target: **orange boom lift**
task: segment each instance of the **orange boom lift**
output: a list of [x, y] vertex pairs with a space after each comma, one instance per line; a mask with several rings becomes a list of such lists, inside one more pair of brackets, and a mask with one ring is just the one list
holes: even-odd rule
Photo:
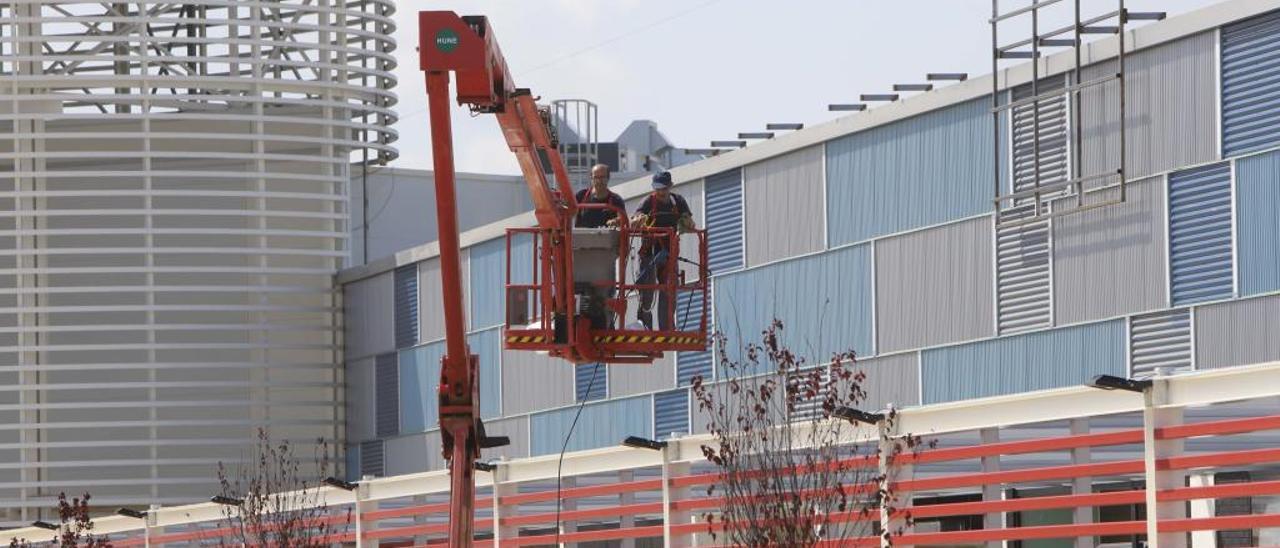
[[[680, 234], [674, 229], [630, 226], [622, 214], [617, 229], [574, 229], [574, 219], [580, 209], [604, 204], [578, 204], [557, 146], [549, 110], [538, 105], [530, 90], [516, 87], [486, 17], [462, 16], [446, 11], [420, 11], [420, 67], [425, 73], [433, 155], [446, 342], [438, 394], [444, 453], [451, 471], [449, 546], [470, 546], [473, 536], [474, 487], [473, 464], [483, 448], [504, 444], [506, 439], [486, 437], [479, 413], [478, 360], [466, 343], [450, 112], [450, 73], [456, 75], [457, 102], [474, 112], [494, 114], [512, 152], [516, 155], [532, 197], [537, 225], [530, 228], [512, 228], [507, 231], [507, 263], [505, 349], [539, 351], [574, 362], [649, 363], [668, 351], [701, 351], [707, 348], [706, 234], [696, 229], [689, 239], [696, 241], [693, 260], [680, 255]], [[629, 328], [625, 323], [629, 295], [651, 289], [669, 301], [664, 324], [679, 328], [657, 331]], [[512, 242], [519, 240], [531, 241], [531, 278], [512, 282]], [[629, 267], [665, 269], [664, 283], [628, 284]], [[659, 260], [646, 265], [628, 265], [632, 248], [645, 246], [656, 249]], [[696, 312], [691, 326], [688, 317], [677, 323], [674, 306], [678, 301]], [[697, 276], [688, 282], [680, 263], [693, 265]]]

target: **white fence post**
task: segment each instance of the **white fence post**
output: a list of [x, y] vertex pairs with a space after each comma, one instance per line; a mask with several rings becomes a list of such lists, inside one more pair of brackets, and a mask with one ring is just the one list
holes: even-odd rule
[[1156, 429], [1182, 423], [1183, 408], [1162, 407], [1168, 400], [1167, 378], [1157, 375], [1151, 387], [1143, 392], [1144, 403], [1143, 416], [1145, 504], [1147, 509], [1146, 526], [1149, 548], [1185, 548], [1187, 535], [1181, 532], [1160, 534], [1157, 524], [1162, 520], [1186, 518], [1186, 507], [1183, 501], [1159, 502], [1157, 497], [1158, 491], [1184, 487], [1187, 473], [1181, 470], [1157, 471], [1157, 460], [1181, 454], [1184, 444], [1183, 440], [1159, 440], [1156, 436]]

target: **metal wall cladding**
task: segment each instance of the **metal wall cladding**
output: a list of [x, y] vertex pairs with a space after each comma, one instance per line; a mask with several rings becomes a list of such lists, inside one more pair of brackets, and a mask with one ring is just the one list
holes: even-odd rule
[[553, 408], [572, 404], [575, 400], [575, 386], [574, 365], [569, 362], [534, 352], [525, 351], [503, 350], [502, 405], [504, 414], [511, 415]]
[[780, 262], [716, 279], [715, 324], [726, 334], [726, 354], [733, 360], [741, 359], [741, 349], [748, 344], [761, 342], [760, 334], [776, 319], [783, 322], [782, 341], [796, 354], [808, 358], [811, 363], [828, 360], [834, 353], [852, 350], [860, 354], [870, 354], [872, 343], [872, 313], [871, 256], [869, 245], [864, 244]]
[[[651, 397], [643, 396], [584, 405], [566, 449], [574, 451], [618, 445], [628, 436], [652, 437], [653, 418]], [[530, 415], [530, 455], [535, 456], [559, 453], [570, 431], [570, 427], [578, 410], [576, 406]]]
[[394, 272], [394, 307], [395, 343], [397, 348], [405, 348], [417, 344], [419, 333], [419, 322], [418, 269], [416, 263], [397, 268]]
[[746, 166], [744, 170], [744, 223], [746, 234], [746, 263], [752, 266], [820, 250], [823, 246], [825, 223], [821, 214], [824, 210], [823, 147], [818, 145]]
[[659, 439], [664, 439], [678, 435], [689, 433], [690, 421], [689, 415], [690, 405], [690, 391], [686, 388], [654, 394], [654, 428], [655, 436]]
[[[1053, 219], [1053, 268], [1054, 314], [1057, 324], [1062, 325], [1115, 317], [1119, 315], [1163, 308], [1167, 303], [1167, 286], [1165, 190], [1162, 177], [1132, 183], [1126, 188], [1126, 202], [1062, 216]], [[1116, 196], [1116, 191], [1104, 191], [1108, 199]], [[1065, 198], [1073, 203], [1076, 198]]]
[[396, 353], [388, 353], [375, 356], [375, 393], [374, 397], [375, 405], [375, 429], [378, 437], [393, 436], [399, 434], [399, 415], [400, 411], [399, 388], [398, 357]]
[[992, 210], [996, 164], [990, 99], [977, 99], [830, 141], [826, 145], [826, 167], [828, 246], [835, 246], [972, 216]]
[[506, 271], [506, 238], [496, 238], [469, 247], [470, 307], [470, 324], [475, 330], [504, 324]]
[[[1138, 51], [1126, 57], [1125, 80], [1126, 163], [1128, 179], [1144, 177], [1180, 167], [1218, 159], [1217, 140], [1217, 60], [1215, 56], [1215, 35], [1211, 31]], [[1082, 166], [1086, 175], [1119, 168], [1119, 83], [1113, 81], [1081, 92]], [[1115, 73], [1119, 65], [1113, 60], [1082, 69], [1082, 81], [1088, 81]]]
[[399, 372], [400, 376], [399, 389], [401, 432], [407, 433], [420, 432], [438, 427], [438, 405], [437, 392], [440, 376], [440, 360], [444, 354], [444, 342], [437, 342], [428, 345], [402, 350], [399, 355]]
[[1081, 384], [1098, 374], [1126, 375], [1124, 324], [1122, 319], [1005, 337], [984, 341], [922, 351], [922, 373], [923, 403], [928, 404], [1016, 393]]
[[744, 253], [743, 198], [742, 175], [741, 170], [736, 169], [709, 177], [705, 181], [705, 227], [708, 233], [708, 269], [712, 275], [722, 274], [742, 269], [745, 263]]
[[608, 367], [600, 363], [591, 363], [589, 364], [575, 364], [574, 369], [574, 397], [576, 402], [600, 400], [606, 398], [608, 393]]
[[[446, 469], [448, 463], [443, 459], [441, 437], [439, 431], [432, 431], [385, 440], [385, 472], [387, 476], [409, 474]], [[509, 419], [486, 420], [484, 424], [487, 436], [508, 436], [510, 445], [496, 448], [484, 449], [481, 460], [491, 460], [501, 458], [523, 458], [529, 456], [528, 421], [526, 417], [517, 417]]]
[[348, 442], [358, 442], [375, 438], [374, 409], [375, 396], [374, 387], [374, 358], [369, 358], [347, 362], [345, 369], [345, 414], [346, 436]]
[[1188, 371], [1193, 368], [1192, 355], [1192, 325], [1190, 309], [1183, 308], [1131, 317], [1129, 330], [1130, 376], [1134, 378], [1145, 378], [1153, 376], [1160, 368], [1170, 373], [1178, 371]]
[[[996, 300], [997, 332], [1001, 334], [1015, 333], [1049, 326], [1052, 321], [1052, 236], [1049, 220], [996, 229], [996, 262]], [[1002, 219], [1013, 219], [1029, 217], [1034, 214], [1034, 206], [1019, 206], [1021, 210], [1016, 217], [1009, 217], [1007, 213], [1002, 213]]]
[[1236, 164], [1237, 245], [1239, 274], [1239, 287], [1241, 295], [1251, 295], [1280, 290], [1280, 229], [1280, 153], [1273, 152], [1239, 159]]
[[344, 285], [344, 312], [345, 354], [348, 359], [356, 359], [395, 349], [393, 273], [386, 273]]
[[1210, 369], [1280, 360], [1280, 337], [1276, 337], [1276, 326], [1280, 324], [1280, 296], [1266, 296], [1198, 307], [1194, 308], [1196, 363], [1198, 369]]
[[[712, 364], [713, 354], [709, 344], [708, 350], [699, 352], [677, 352], [675, 378], [677, 385], [684, 386], [691, 384], [695, 377], [700, 377], [707, 382], [713, 379], [713, 369]], [[685, 295], [679, 298], [676, 304], [677, 326], [683, 329], [694, 330], [700, 323], [703, 311], [701, 299], [695, 294], [691, 297]], [[715, 330], [712, 317], [707, 317], [707, 337], [712, 340]], [[709, 306], [713, 298], [713, 285], [709, 280], [707, 297]]]
[[[443, 300], [440, 261], [438, 257], [419, 262], [419, 323], [421, 327], [420, 340], [424, 342], [438, 341], [444, 338]], [[463, 285], [464, 303], [464, 311], [469, 311], [470, 298], [468, 288], [470, 284], [468, 273], [468, 249], [462, 249], [461, 280]], [[468, 312], [468, 321], [472, 320]]]
[[468, 343], [471, 352], [477, 355], [480, 363], [479, 372], [480, 396], [480, 409], [482, 417], [486, 418], [499, 416], [502, 412], [501, 404], [502, 400], [502, 366], [500, 361], [502, 354], [501, 328], [495, 328], [467, 335]]
[[1260, 150], [1280, 144], [1280, 81], [1275, 76], [1280, 67], [1280, 12], [1273, 12], [1221, 28], [1221, 53], [1222, 147], [1224, 156], [1232, 156], [1247, 152]]
[[989, 216], [968, 221], [875, 241], [877, 352], [883, 353], [993, 336], [992, 264], [992, 221]]
[[1215, 164], [1169, 174], [1169, 235], [1171, 292], [1173, 306], [1232, 297], [1234, 290], [1233, 238], [1231, 171], [1230, 162]]
[[614, 364], [607, 366], [609, 394], [613, 397], [621, 397], [641, 393], [646, 393], [675, 387], [675, 361], [676, 357], [674, 352], [666, 352], [662, 358], [655, 360], [649, 364]]

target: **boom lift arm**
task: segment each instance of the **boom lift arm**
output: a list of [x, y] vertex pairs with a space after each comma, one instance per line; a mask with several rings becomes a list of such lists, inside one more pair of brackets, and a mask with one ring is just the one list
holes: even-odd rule
[[[508, 294], [535, 292], [534, 326], [514, 325], [509, 314], [504, 345], [507, 349], [541, 351], [576, 362], [648, 363], [666, 351], [706, 349], [706, 233], [696, 231], [700, 261], [679, 260], [700, 266], [697, 281], [683, 283], [684, 273], [678, 266], [679, 234], [674, 228], [630, 228], [623, 216], [618, 230], [604, 235], [604, 242], [615, 242], [606, 270], [616, 273], [616, 281], [585, 267], [574, 279], [574, 221], [579, 207], [553, 135], [549, 110], [539, 107], [529, 90], [516, 87], [485, 16], [461, 17], [450, 11], [419, 11], [420, 68], [424, 71], [431, 132], [446, 343], [438, 394], [444, 456], [449, 460], [451, 478], [449, 547], [470, 546], [473, 535], [474, 488], [473, 465], [482, 448], [505, 444], [505, 440], [486, 437], [479, 413], [478, 359], [469, 349], [466, 340], [449, 98], [450, 73], [456, 74], [457, 101], [476, 113], [494, 113], [510, 150], [515, 154], [532, 198], [538, 227], [508, 230]], [[625, 317], [628, 292], [660, 290], [669, 303], [680, 293], [701, 296], [697, 330], [629, 330], [620, 325]], [[632, 285], [625, 280], [629, 240], [636, 237], [667, 259], [661, 267], [663, 281]], [[510, 244], [512, 235], [534, 234], [534, 286], [518, 286], [510, 282]], [[673, 323], [674, 312], [668, 307], [666, 323]], [[592, 239], [583, 233], [583, 246], [601, 238]], [[578, 311], [590, 307], [594, 317]], [[599, 312], [603, 303], [611, 312]]]

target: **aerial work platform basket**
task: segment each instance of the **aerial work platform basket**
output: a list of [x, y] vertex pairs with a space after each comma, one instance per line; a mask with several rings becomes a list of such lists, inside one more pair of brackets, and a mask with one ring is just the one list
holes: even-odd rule
[[[670, 351], [706, 351], [709, 306], [706, 264], [706, 233], [700, 229], [681, 233], [672, 228], [651, 228], [628, 226], [625, 222], [614, 228], [576, 228], [565, 232], [540, 228], [515, 228], [507, 230], [506, 315], [503, 347], [514, 350], [537, 351], [579, 363], [649, 363]], [[565, 278], [572, 277], [572, 300], [566, 308], [553, 306], [556, 290], [557, 263], [565, 265]], [[652, 292], [649, 326], [639, 322], [642, 293]], [[556, 251], [570, 249], [562, 261], [556, 261]], [[597, 204], [578, 204], [584, 209]], [[554, 312], [559, 308], [573, 314]]]

